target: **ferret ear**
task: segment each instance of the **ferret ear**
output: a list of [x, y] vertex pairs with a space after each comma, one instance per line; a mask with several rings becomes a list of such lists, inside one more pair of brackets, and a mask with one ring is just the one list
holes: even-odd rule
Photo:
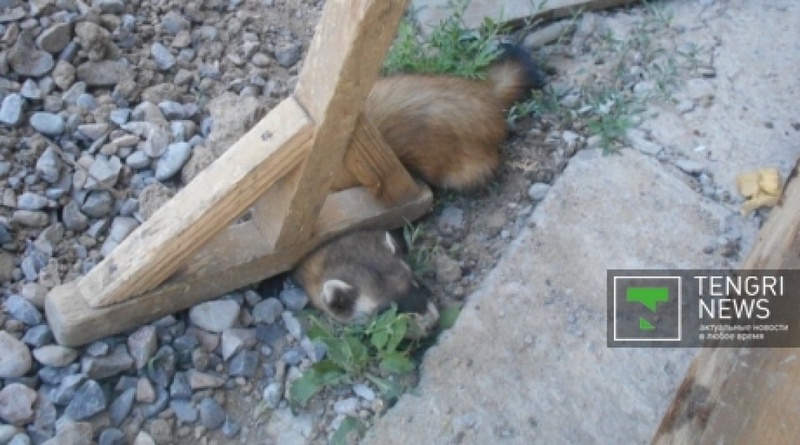
[[399, 251], [399, 247], [396, 240], [394, 238], [389, 232], [385, 232], [385, 242], [392, 254], [396, 255]]
[[322, 299], [326, 306], [336, 312], [346, 311], [352, 307], [355, 301], [356, 292], [354, 287], [344, 281], [336, 279], [331, 279], [324, 282], [322, 292]]

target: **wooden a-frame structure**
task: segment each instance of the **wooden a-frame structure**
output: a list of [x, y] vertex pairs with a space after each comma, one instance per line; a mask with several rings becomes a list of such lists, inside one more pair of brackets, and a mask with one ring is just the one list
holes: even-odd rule
[[[409, 1], [405, 0], [329, 0], [326, 4], [293, 94], [268, 113], [260, 122], [121, 243], [111, 254], [81, 279], [53, 288], [46, 300], [46, 315], [58, 343], [75, 346], [124, 331], [289, 269], [318, 244], [343, 231], [356, 227], [396, 228], [427, 213], [433, 200], [429, 188], [413, 180], [361, 111]], [[342, 174], [365, 185], [330, 194], [331, 184]], [[246, 212], [249, 218], [246, 222], [230, 225]], [[344, 159], [350, 168], [345, 172]]]

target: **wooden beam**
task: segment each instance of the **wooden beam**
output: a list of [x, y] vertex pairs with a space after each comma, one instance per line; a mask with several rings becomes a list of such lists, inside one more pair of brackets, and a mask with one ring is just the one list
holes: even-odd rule
[[368, 94], [378, 77], [382, 62], [394, 37], [397, 26], [407, 6], [407, 0], [328, 0], [314, 36], [295, 91], [296, 98], [307, 110], [317, 127], [307, 162], [303, 165], [276, 243], [277, 248], [301, 244], [311, 238], [313, 228], [335, 172], [341, 168], [346, 148], [349, 144], [359, 115]]
[[153, 289], [171, 275], [205, 243], [242, 213], [277, 180], [306, 157], [313, 129], [313, 125], [304, 111], [293, 98], [289, 98], [281, 103], [230, 148], [215, 162], [201, 173], [128, 237], [107, 257], [78, 282], [76, 288], [90, 306], [97, 308], [121, 302]]
[[368, 188], [378, 199], [387, 204], [395, 204], [413, 198], [419, 191], [417, 184], [399, 160], [392, 149], [385, 141], [380, 133], [367, 116], [362, 113], [358, 121], [352, 141], [345, 155], [344, 168], [340, 170], [334, 178], [332, 188], [335, 191], [362, 185]]
[[[641, 0], [471, 0], [463, 15], [463, 20], [466, 26], [473, 29], [478, 28], [486, 17], [497, 20], [514, 23], [529, 20], [550, 20], [560, 18], [569, 17], [580, 11], [605, 9], [637, 2]], [[423, 32], [427, 32], [430, 28], [453, 14], [452, 0], [427, 0], [423, 2], [416, 0], [414, 5], [418, 20], [423, 24]]]
[[[785, 348], [707, 348], [700, 351], [694, 360], [654, 436], [653, 443], [658, 445], [675, 444], [714, 444], [719, 443], [744, 444], [783, 444], [798, 443], [800, 434], [800, 350]], [[794, 178], [786, 185], [780, 205], [775, 208], [760, 232], [753, 249], [744, 264], [743, 269], [800, 269], [800, 179], [797, 175], [800, 164], [793, 171]]]
[[83, 299], [74, 297], [79, 291], [75, 281], [53, 289], [46, 300], [48, 320], [57, 341], [62, 345], [79, 346], [109, 335], [117, 334], [215, 297], [290, 269], [302, 256], [321, 243], [346, 230], [353, 228], [396, 228], [427, 213], [432, 205], [432, 194], [426, 186], [420, 184], [420, 192], [415, 199], [393, 207], [387, 207], [380, 203], [364, 188], [351, 189], [329, 195], [320, 213], [320, 218], [315, 225], [315, 237], [301, 245], [279, 251], [252, 241], [260, 236], [259, 230], [251, 221], [231, 226], [209, 243], [184, 267], [159, 287], [133, 299], [102, 307], [91, 307]]

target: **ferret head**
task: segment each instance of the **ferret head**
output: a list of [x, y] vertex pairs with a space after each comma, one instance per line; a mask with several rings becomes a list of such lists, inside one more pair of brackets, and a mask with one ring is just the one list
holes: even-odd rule
[[356, 322], [396, 304], [399, 312], [425, 313], [428, 309], [428, 301], [430, 294], [426, 287], [420, 284], [407, 264], [403, 261], [400, 247], [396, 240], [387, 232], [356, 232], [326, 246], [324, 279], [321, 284], [320, 293], [316, 299], [319, 307], [335, 319], [344, 323]]

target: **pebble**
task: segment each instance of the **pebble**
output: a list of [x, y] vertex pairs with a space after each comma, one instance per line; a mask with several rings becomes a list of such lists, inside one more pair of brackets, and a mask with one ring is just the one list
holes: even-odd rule
[[62, 163], [61, 159], [56, 150], [52, 147], [48, 147], [39, 158], [36, 163], [36, 171], [43, 180], [51, 184], [57, 182], [60, 176], [60, 171]]
[[215, 430], [221, 427], [225, 420], [226, 414], [218, 402], [214, 399], [209, 397], [204, 397], [198, 405], [198, 409], [200, 418], [200, 423], [206, 428], [210, 430]]
[[24, 98], [19, 94], [13, 93], [8, 95], [4, 98], [0, 107], [0, 122], [9, 126], [16, 126], [22, 123], [24, 104], [25, 103]]
[[184, 142], [178, 142], [169, 145], [164, 155], [160, 158], [156, 167], [155, 176], [159, 181], [164, 181], [170, 178], [179, 172], [181, 168], [185, 165], [191, 155], [192, 149], [188, 143]]
[[[151, 325], [147, 325], [138, 329], [128, 337], [127, 343], [129, 352], [133, 359], [136, 369], [143, 369], [156, 352], [158, 348], [158, 340], [155, 327]], [[114, 231], [113, 224], [112, 225], [112, 232]], [[121, 219], [116, 217], [115, 224], [117, 219]]]
[[18, 294], [12, 294], [5, 300], [5, 311], [14, 319], [22, 322], [30, 326], [38, 325], [42, 323], [42, 316], [38, 309], [29, 301]]
[[461, 268], [459, 262], [442, 253], [434, 257], [434, 266], [436, 274], [436, 282], [443, 284], [454, 283], [460, 281], [462, 276]]
[[21, 210], [29, 210], [31, 211], [40, 210], [47, 206], [49, 200], [45, 197], [34, 193], [29, 192], [25, 192], [17, 197], [17, 208]]
[[285, 68], [289, 68], [295, 65], [300, 60], [302, 47], [299, 43], [295, 42], [280, 44], [275, 51], [275, 59], [277, 63]]
[[284, 385], [280, 382], [272, 382], [264, 389], [263, 394], [263, 400], [267, 408], [272, 409], [277, 408], [279, 404], [282, 399], [284, 391]]
[[437, 229], [443, 234], [450, 234], [454, 232], [459, 232], [465, 229], [464, 211], [458, 207], [448, 206], [443, 209], [437, 219]]
[[133, 368], [134, 362], [133, 358], [129, 355], [125, 345], [117, 345], [110, 354], [98, 357], [84, 356], [81, 361], [81, 372], [85, 374], [92, 379], [101, 379], [116, 375], [129, 370]]
[[98, 156], [92, 163], [89, 168], [89, 179], [84, 188], [91, 190], [102, 190], [111, 188], [117, 183], [122, 167], [122, 163], [118, 157], [112, 156], [109, 158]]
[[197, 305], [191, 308], [189, 312], [189, 318], [193, 324], [209, 332], [220, 333], [229, 328], [233, 327], [237, 320], [240, 312], [240, 307], [237, 302], [230, 300], [214, 300]]
[[196, 422], [199, 416], [198, 411], [190, 401], [184, 400], [171, 400], [169, 406], [174, 412], [178, 420], [185, 423], [192, 423]]
[[94, 190], [87, 195], [86, 199], [81, 207], [81, 212], [93, 218], [101, 218], [107, 216], [112, 210], [114, 202], [114, 198], [108, 191], [102, 190]]
[[136, 151], [126, 158], [126, 164], [130, 167], [138, 170], [146, 168], [150, 166], [151, 159], [142, 151]]
[[89, 224], [89, 218], [81, 212], [80, 207], [75, 201], [69, 201], [64, 207], [62, 213], [62, 220], [66, 229], [78, 232], [85, 230]]
[[258, 323], [270, 324], [274, 323], [283, 312], [284, 308], [280, 300], [273, 298], [268, 298], [256, 304], [253, 309], [252, 314], [255, 322]]
[[9, 51], [7, 55], [7, 60], [13, 71], [21, 76], [38, 78], [43, 76], [52, 70], [56, 62], [50, 53], [35, 48], [33, 40], [33, 29], [27, 29], [20, 33], [15, 44]]
[[165, 46], [160, 43], [156, 42], [151, 45], [151, 54], [158, 68], [163, 71], [167, 71], [176, 65], [176, 59]]
[[633, 148], [645, 154], [653, 156], [657, 155], [661, 151], [662, 147], [655, 143], [646, 139], [645, 135], [641, 130], [635, 129], [629, 129], [626, 133], [626, 138]]
[[541, 201], [545, 197], [551, 186], [546, 183], [539, 182], [532, 184], [528, 191], [528, 195], [532, 201], [537, 202]]
[[22, 426], [30, 423], [34, 420], [35, 412], [33, 406], [37, 397], [36, 391], [20, 383], [10, 383], [0, 390], [0, 419], [9, 424], [17, 426]]
[[281, 291], [279, 295], [279, 299], [287, 309], [294, 311], [300, 311], [307, 305], [309, 298], [305, 291], [298, 287], [291, 287]]
[[127, 443], [125, 435], [122, 431], [116, 428], [105, 428], [100, 435], [98, 441], [98, 445], [124, 445]]
[[60, 115], [46, 112], [36, 112], [31, 115], [29, 123], [33, 128], [41, 133], [48, 135], [55, 136], [62, 134], [65, 129], [65, 121]]
[[54, 367], [64, 367], [74, 362], [78, 356], [78, 352], [74, 349], [58, 345], [46, 345], [32, 350], [33, 357], [40, 363], [45, 366]]
[[45, 29], [41, 33], [36, 39], [36, 44], [40, 49], [52, 54], [58, 53], [64, 49], [71, 40], [71, 26], [67, 23], [57, 23]]
[[136, 392], [136, 388], [128, 388], [121, 393], [110, 405], [108, 409], [111, 425], [115, 427], [119, 427], [130, 413], [134, 404]]
[[96, 87], [112, 87], [130, 78], [131, 68], [123, 58], [118, 60], [88, 61], [79, 65], [76, 70], [76, 78], [80, 81], [85, 82], [87, 86]]
[[49, 223], [49, 217], [46, 213], [39, 211], [17, 210], [13, 212], [12, 221], [28, 227], [34, 227], [41, 228], [46, 227]]
[[108, 235], [108, 238], [118, 243], [120, 243], [139, 226], [139, 222], [134, 218], [120, 216], [115, 218], [112, 222]]
[[346, 415], [350, 415], [355, 414], [358, 408], [359, 404], [358, 398], [353, 397], [349, 397], [335, 402], [333, 407], [335, 412], [339, 414]]
[[32, 361], [30, 351], [26, 345], [19, 340], [4, 331], [0, 331], [0, 348], [3, 352], [0, 356], [0, 378], [7, 378], [20, 377], [26, 374], [31, 367]]
[[303, 335], [303, 328], [301, 324], [297, 318], [290, 312], [283, 312], [281, 315], [285, 326], [287, 330], [291, 336], [298, 340], [302, 339]]
[[353, 392], [360, 397], [366, 400], [372, 402], [375, 398], [375, 392], [367, 386], [361, 383], [353, 385]]

